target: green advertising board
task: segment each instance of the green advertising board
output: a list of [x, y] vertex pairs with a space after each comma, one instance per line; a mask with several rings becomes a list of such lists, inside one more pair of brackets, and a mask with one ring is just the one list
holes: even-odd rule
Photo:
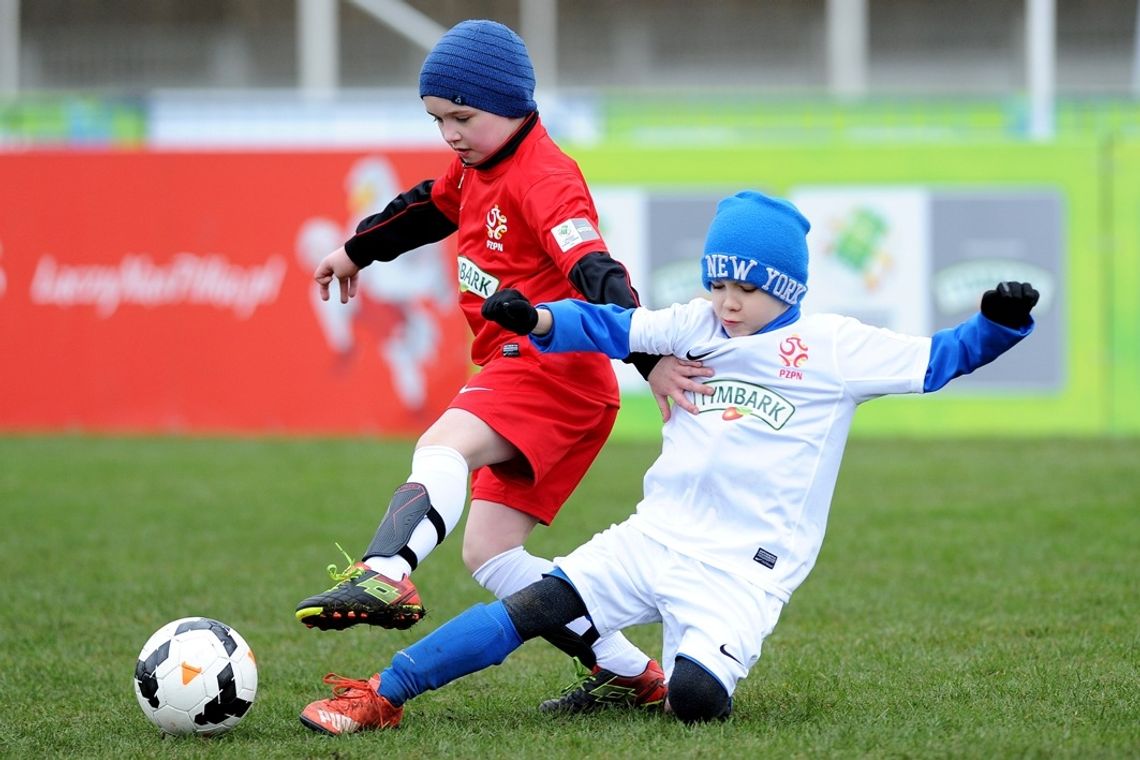
[[0, 101], [0, 148], [10, 146], [20, 148], [138, 148], [144, 145], [147, 132], [147, 105], [140, 99], [115, 99], [89, 95], [40, 95]]
[[[959, 245], [968, 245], [972, 219], [961, 209], [971, 209], [980, 229], [1016, 206], [1031, 215], [1035, 207], [1021, 201], [1037, 199], [1054, 211], [1019, 220], [1030, 233], [1040, 224], [1056, 228], [1056, 271], [1047, 272], [1052, 291], [1043, 301], [1037, 333], [1027, 340], [1056, 347], [1058, 365], [1048, 382], [959, 390], [953, 386], [929, 397], [891, 397], [867, 403], [856, 416], [855, 435], [955, 436], [998, 435], [1094, 435], [1140, 428], [1134, 420], [1130, 428], [1111, 387], [1115, 379], [1135, 379], [1135, 304], [1131, 305], [1131, 327], [1109, 330], [1130, 315], [1110, 315], [1111, 303], [1128, 295], [1117, 291], [1130, 281], [1135, 294], [1135, 261], [1118, 268], [1110, 282], [1110, 251], [1105, 243], [1105, 216], [1110, 208], [1130, 222], [1130, 237], [1119, 242], [1135, 252], [1140, 186], [1116, 189], [1117, 204], [1109, 203], [1104, 143], [1092, 137], [1044, 145], [1007, 141], [930, 144], [799, 144], [668, 149], [606, 148], [570, 149], [593, 187], [638, 186], [650, 191], [725, 194], [745, 187], [793, 197], [807, 189], [887, 191], [905, 189], [933, 199], [968, 198], [974, 203], [958, 207]], [[628, 394], [616, 433], [620, 436], [656, 435], [661, 421], [655, 404], [646, 392]], [[1132, 362], [1110, 368], [1109, 359], [1131, 352]], [[1026, 236], [1024, 245], [1048, 244], [1049, 237]], [[1133, 145], [1127, 159], [1140, 161], [1140, 151]], [[696, 239], [703, 238], [704, 228], [692, 231]], [[1004, 361], [1018, 361], [1013, 352]]]
[[1105, 164], [1112, 177], [1106, 184], [1110, 189], [1112, 201], [1104, 216], [1105, 234], [1102, 238], [1107, 265], [1103, 275], [1108, 293], [1108, 328], [1106, 360], [1110, 367], [1111, 402], [1109, 431], [1115, 433], [1140, 434], [1140, 138], [1111, 142]]

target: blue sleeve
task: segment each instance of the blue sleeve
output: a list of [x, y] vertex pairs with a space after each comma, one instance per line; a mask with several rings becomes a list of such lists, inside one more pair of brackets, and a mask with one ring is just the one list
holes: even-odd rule
[[1009, 328], [986, 319], [979, 313], [953, 328], [939, 331], [932, 335], [930, 357], [924, 383], [924, 393], [938, 390], [955, 378], [970, 373], [993, 360], [1019, 342], [1033, 331], [1034, 322], [1020, 329]]
[[572, 299], [563, 300], [538, 305], [550, 311], [553, 317], [553, 328], [544, 336], [530, 336], [534, 345], [542, 352], [557, 352], [590, 351], [601, 352], [614, 359], [622, 359], [630, 354], [629, 339], [633, 308], [625, 308], [612, 304], [594, 304]]

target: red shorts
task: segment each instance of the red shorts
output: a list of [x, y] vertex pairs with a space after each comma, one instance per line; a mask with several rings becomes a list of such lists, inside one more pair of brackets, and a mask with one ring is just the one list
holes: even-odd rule
[[598, 354], [561, 354], [538, 357], [525, 356], [492, 361], [470, 379], [448, 406], [474, 414], [523, 453], [521, 457], [474, 471], [472, 482], [472, 498], [501, 503], [549, 524], [584, 476], [612, 431], [618, 409], [617, 383], [608, 359]]

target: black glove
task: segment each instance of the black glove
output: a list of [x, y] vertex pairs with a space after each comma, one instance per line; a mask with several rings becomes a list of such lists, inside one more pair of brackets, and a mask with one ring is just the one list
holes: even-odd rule
[[1017, 329], [1027, 326], [1030, 322], [1030, 311], [1038, 302], [1039, 294], [1030, 283], [1002, 282], [997, 285], [995, 289], [987, 291], [982, 296], [980, 309], [983, 316], [994, 322], [1010, 328]]
[[493, 321], [505, 328], [520, 335], [527, 335], [537, 326], [538, 318], [537, 311], [526, 298], [518, 291], [514, 289], [504, 289], [493, 294], [484, 301], [481, 311], [482, 316], [489, 321]]

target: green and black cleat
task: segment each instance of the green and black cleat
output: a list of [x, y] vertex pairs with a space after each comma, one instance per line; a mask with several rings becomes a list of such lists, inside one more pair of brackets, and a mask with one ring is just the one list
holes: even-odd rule
[[587, 669], [575, 660], [578, 676], [575, 682], [565, 688], [561, 697], [544, 701], [539, 708], [542, 712], [560, 714], [586, 713], [612, 707], [635, 708], [649, 710], [662, 710], [667, 696], [667, 687], [662, 669], [656, 661], [651, 660], [642, 674], [630, 677], [619, 676], [611, 671], [597, 667]]
[[339, 572], [334, 564], [328, 567], [329, 576], [337, 583], [327, 590], [304, 600], [297, 606], [295, 617], [308, 627], [323, 630], [341, 630], [360, 624], [373, 625], [391, 629], [408, 629], [426, 614], [417, 589], [408, 576], [396, 581], [373, 571], [361, 562], [356, 562]]

